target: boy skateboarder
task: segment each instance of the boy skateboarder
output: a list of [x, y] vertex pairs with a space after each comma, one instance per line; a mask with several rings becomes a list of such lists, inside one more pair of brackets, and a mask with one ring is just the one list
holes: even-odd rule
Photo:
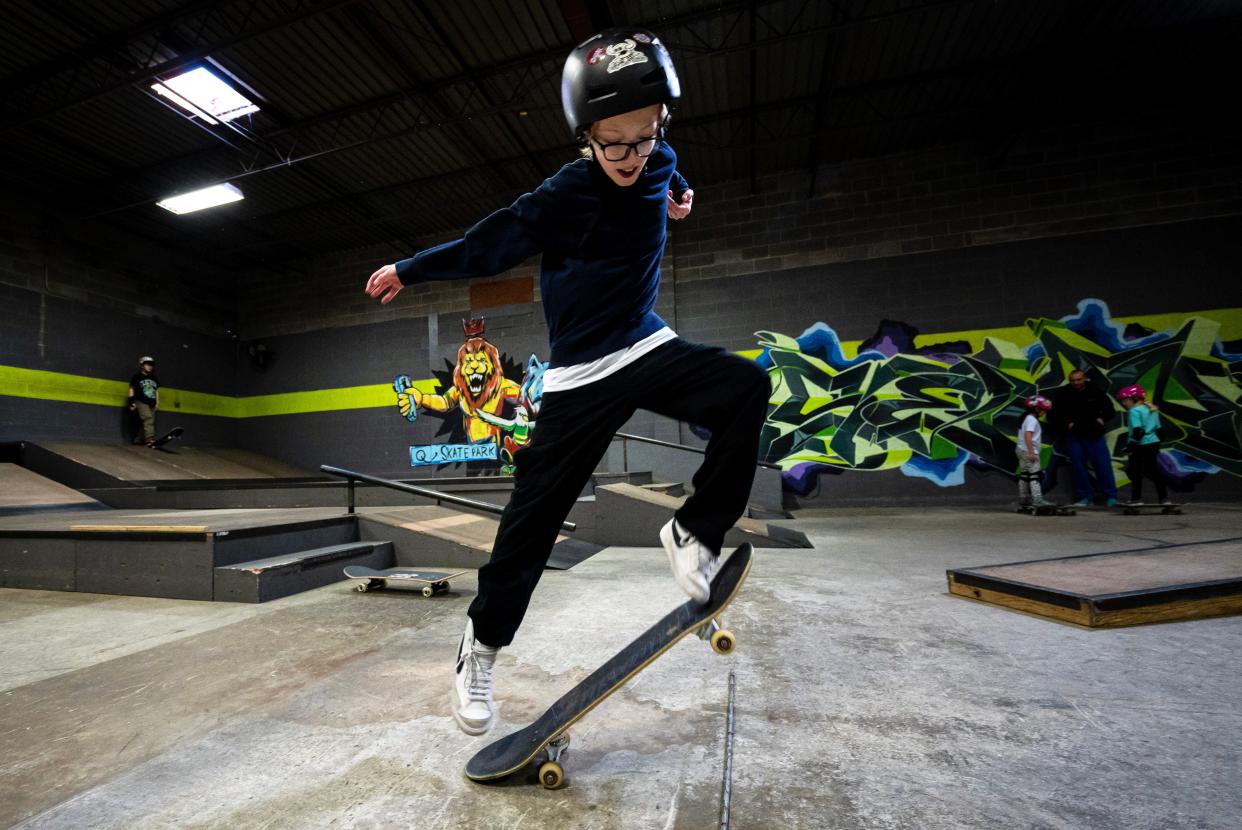
[[141, 441], [135, 439], [134, 443], [145, 442], [148, 447], [154, 447], [156, 441], [155, 414], [159, 407], [159, 380], [154, 374], [154, 359], [149, 356], [142, 356], [139, 362], [141, 369], [130, 378], [128, 393], [129, 408], [137, 414], [141, 422], [143, 437]]
[[479, 593], [471, 605], [459, 652], [452, 701], [456, 723], [469, 734], [484, 734], [493, 724], [492, 670], [498, 649], [512, 643], [561, 524], [616, 433], [638, 408], [705, 427], [712, 432], [703, 463], [693, 479], [694, 493], [659, 533], [677, 583], [693, 599], [706, 603], [725, 532], [744, 511], [753, 477], [770, 388], [766, 373], [752, 362], [719, 348], [682, 341], [654, 311], [668, 218], [683, 219], [691, 211], [693, 192], [676, 169], [677, 156], [663, 139], [669, 103], [681, 96], [672, 58], [653, 32], [623, 27], [600, 33], [572, 50], [562, 73], [562, 102], [568, 125], [583, 147], [583, 158], [567, 164], [533, 191], [474, 225], [463, 237], [375, 271], [365, 291], [387, 304], [408, 283], [494, 275], [541, 253], [541, 293], [551, 346], [542, 404], [531, 443], [516, 455], [515, 488], [499, 526], [490, 561], [479, 572]]

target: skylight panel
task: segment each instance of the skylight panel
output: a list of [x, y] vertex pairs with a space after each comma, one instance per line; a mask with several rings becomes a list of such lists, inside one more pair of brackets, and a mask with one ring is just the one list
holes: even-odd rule
[[154, 91], [172, 101], [195, 116], [213, 124], [219, 121], [227, 122], [244, 115], [258, 111], [259, 107], [205, 67], [198, 67], [177, 76], [151, 85]]
[[244, 196], [241, 190], [232, 184], [224, 183], [167, 198], [158, 202], [157, 205], [176, 214], [184, 214], [241, 200]]

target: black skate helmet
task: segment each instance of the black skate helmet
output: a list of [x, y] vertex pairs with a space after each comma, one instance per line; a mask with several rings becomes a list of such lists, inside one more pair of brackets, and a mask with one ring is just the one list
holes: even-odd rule
[[680, 83], [668, 51], [653, 32], [637, 28], [612, 28], [598, 34], [579, 45], [570, 54], [563, 69], [561, 95], [565, 117], [576, 139], [581, 139], [593, 122], [656, 104], [664, 103], [680, 97]]

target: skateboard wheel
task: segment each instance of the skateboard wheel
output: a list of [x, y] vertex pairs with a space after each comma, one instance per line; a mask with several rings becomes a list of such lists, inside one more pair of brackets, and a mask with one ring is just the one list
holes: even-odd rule
[[710, 642], [712, 649], [717, 653], [722, 655], [730, 653], [735, 646], [735, 639], [732, 633], [726, 629], [719, 629], [711, 635]]
[[367, 592], [369, 587], [367, 583], [359, 583], [355, 589], [358, 592]]
[[435, 592], [434, 588], [429, 585], [422, 588], [422, 592], [423, 596], [429, 598], [433, 596]]
[[541, 765], [539, 771], [539, 777], [541, 785], [546, 789], [556, 789], [562, 786], [564, 782], [564, 772], [560, 764], [554, 761], [548, 761]]

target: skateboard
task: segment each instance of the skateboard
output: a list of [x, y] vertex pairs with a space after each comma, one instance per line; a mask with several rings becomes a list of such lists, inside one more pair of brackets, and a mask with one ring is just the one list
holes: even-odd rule
[[375, 588], [387, 588], [394, 587], [394, 583], [405, 583], [412, 587], [418, 584], [422, 585], [421, 591], [424, 596], [429, 598], [437, 594], [446, 593], [451, 588], [448, 580], [467, 572], [461, 571], [450, 573], [417, 570], [405, 568], [394, 568], [383, 570], [377, 570], [364, 566], [350, 565], [343, 570], [346, 577], [360, 581], [355, 590], [365, 592]]
[[150, 446], [156, 448], [162, 447], [171, 441], [182, 436], [184, 429], [178, 426], [172, 429], [164, 435], [156, 439]]
[[1120, 510], [1126, 515], [1139, 515], [1145, 513], [1159, 513], [1167, 515], [1173, 514], [1182, 515], [1182, 509], [1187, 503], [1166, 504], [1152, 503], [1137, 503], [1133, 504], [1119, 503], [1113, 507]]
[[701, 639], [708, 640], [718, 654], [729, 654], [737, 644], [734, 635], [722, 626], [718, 615], [733, 600], [750, 570], [753, 550], [749, 542], [736, 549], [723, 564], [713, 582], [710, 600], [704, 606], [690, 600], [677, 607], [559, 699], [533, 723], [490, 744], [474, 755], [466, 764], [465, 773], [470, 780], [487, 781], [509, 776], [540, 757], [539, 780], [546, 789], [556, 789], [564, 783], [564, 770], [559, 761], [569, 746], [568, 729], [600, 703], [685, 636], [695, 631]]
[[1076, 515], [1076, 505], [1072, 504], [1054, 504], [1052, 505], [1036, 506], [1030, 505], [1017, 507], [1016, 512], [1037, 516], [1046, 516], [1050, 515], [1063, 516], [1072, 516]]

